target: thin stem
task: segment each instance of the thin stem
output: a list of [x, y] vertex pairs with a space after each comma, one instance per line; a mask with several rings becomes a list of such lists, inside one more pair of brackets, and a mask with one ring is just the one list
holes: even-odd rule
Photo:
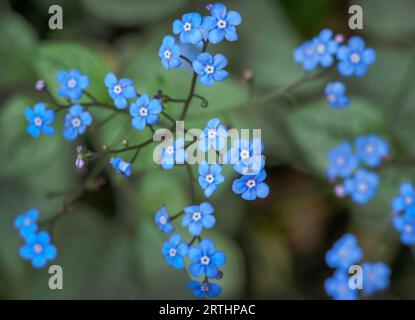
[[174, 125], [175, 125], [176, 121], [175, 119], [170, 116], [170, 115], [163, 111], [160, 113], [165, 117]]
[[186, 115], [191, 102], [193, 97], [196, 85], [196, 82], [198, 75], [195, 71], [193, 74], [193, 75], [190, 88], [188, 97], [186, 101], [183, 109], [181, 114], [179, 118], [180, 121], [183, 121]]
[[180, 211], [180, 212], [170, 217], [170, 221], [173, 221], [178, 218], [184, 214], [184, 211]]
[[188, 62], [191, 67], [192, 65], [192, 61], [190, 59], [183, 55], [180, 55], [180, 59], [181, 58], [187, 62]]
[[194, 181], [196, 181], [193, 175], [193, 173], [190, 165], [186, 162], [186, 167], [189, 179], [190, 188], [191, 196], [191, 202], [194, 203], [196, 199], [195, 191], [194, 184], [193, 186]]
[[94, 158], [99, 157], [104, 155], [113, 154], [117, 154], [133, 150], [138, 149], [140, 149], [149, 144], [153, 142], [153, 138], [151, 138], [142, 143], [136, 145], [130, 146], [124, 148], [111, 150], [108, 150], [100, 152], [93, 153], [87, 156], [86, 158]]

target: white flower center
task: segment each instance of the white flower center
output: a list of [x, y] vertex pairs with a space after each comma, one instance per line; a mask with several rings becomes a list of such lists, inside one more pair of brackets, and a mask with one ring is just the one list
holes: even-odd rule
[[139, 111], [140, 116], [144, 117], [148, 115], [148, 109], [144, 107], [141, 107]]
[[404, 231], [407, 233], [411, 233], [413, 229], [411, 225], [410, 224], [406, 224], [404, 227]]
[[174, 248], [172, 248], [169, 250], [169, 254], [171, 258], [172, 257], [176, 256], [177, 252], [178, 251]]
[[162, 224], [166, 224], [167, 220], [168, 219], [164, 216], [161, 216], [160, 219], [160, 223]]
[[174, 147], [171, 145], [166, 148], [166, 152], [169, 156], [170, 155], [174, 153]]
[[213, 74], [215, 70], [215, 68], [211, 65], [206, 65], [204, 69], [207, 74]]
[[200, 212], [194, 212], [192, 216], [192, 220], [197, 222], [198, 221], [202, 218], [200, 217], [202, 217]]
[[340, 157], [337, 157], [336, 161], [337, 165], [341, 166], [345, 164], [345, 158], [342, 156], [338, 156]]
[[43, 121], [40, 117], [36, 117], [35, 119], [34, 117], [34, 124], [37, 126], [42, 126], [43, 122]]
[[209, 138], [211, 139], [216, 137], [217, 133], [216, 129], [208, 129], [208, 138]]
[[311, 47], [307, 47], [305, 50], [306, 54], [308, 55], [312, 55], [313, 53], [313, 48]]
[[319, 44], [316, 49], [319, 54], [321, 54], [325, 52], [326, 48], [324, 44]]
[[363, 182], [359, 182], [357, 187], [360, 192], [366, 192], [368, 188], [368, 187], [367, 183]]
[[245, 160], [249, 158], [249, 150], [247, 150], [243, 149], [242, 151], [241, 149], [240, 156], [242, 160]]
[[113, 90], [116, 94], [120, 94], [122, 92], [122, 88], [121, 85], [115, 85], [113, 89]]
[[164, 55], [165, 59], [170, 60], [172, 55], [171, 51], [169, 50], [165, 50]]
[[227, 22], [225, 20], [221, 19], [217, 22], [217, 24], [218, 28], [223, 29], [227, 27]]
[[202, 256], [200, 260], [201, 264], [206, 265], [208, 265], [210, 262], [210, 258], [207, 256]]
[[375, 146], [372, 144], [368, 144], [366, 147], [366, 152], [370, 154], [374, 152], [375, 150]]
[[183, 27], [184, 31], [189, 32], [191, 30], [192, 26], [193, 25], [189, 22], [186, 22]]
[[79, 118], [76, 118], [72, 119], [72, 126], [75, 127], [79, 127], [81, 124], [81, 120]]
[[354, 54], [351, 54], [350, 59], [353, 63], [359, 63], [361, 59], [360, 55], [356, 53], [352, 53]]
[[209, 286], [204, 284], [202, 286], [201, 284], [200, 290], [204, 292], [210, 291], [209, 290]]
[[412, 196], [406, 196], [404, 200], [404, 201], [406, 205], [410, 205], [413, 204], [414, 200]]
[[30, 218], [25, 218], [23, 224], [24, 226], [28, 226], [32, 223], [32, 219]]
[[77, 83], [77, 81], [73, 78], [72, 78], [68, 80], [67, 85], [69, 88], [73, 88], [76, 87]]
[[248, 180], [246, 184], [248, 188], [252, 188], [256, 186], [256, 184], [255, 180], [251, 179], [252, 180]]
[[33, 248], [34, 252], [38, 254], [42, 252], [43, 251], [43, 247], [39, 244], [38, 243], [34, 245]]
[[211, 174], [207, 174], [205, 178], [206, 182], [211, 183], [213, 183], [214, 179], [213, 175]]
[[335, 101], [335, 95], [331, 94], [327, 96], [327, 101], [331, 102]]

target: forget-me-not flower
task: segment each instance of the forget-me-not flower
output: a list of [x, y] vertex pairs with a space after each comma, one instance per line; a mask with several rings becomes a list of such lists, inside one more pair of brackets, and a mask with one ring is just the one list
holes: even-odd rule
[[81, 135], [85, 133], [88, 126], [92, 125], [92, 118], [89, 112], [84, 110], [84, 108], [80, 104], [76, 104], [69, 108], [68, 112], [65, 116], [63, 134], [64, 138], [68, 140], [72, 141], [76, 139], [78, 135]]
[[108, 90], [110, 97], [114, 100], [114, 104], [117, 109], [125, 109], [128, 105], [127, 99], [134, 99], [137, 95], [137, 93], [132, 80], [124, 78], [119, 80], [117, 78], [113, 73], [108, 73], [105, 77], [104, 82]]
[[55, 119], [55, 113], [53, 110], [47, 109], [45, 103], [35, 103], [33, 110], [28, 107], [25, 108], [24, 111], [25, 116], [29, 123], [26, 127], [27, 133], [33, 137], [38, 138], [41, 133], [50, 136], [55, 134], [55, 130], [52, 126]]
[[223, 70], [226, 66], [228, 62], [226, 57], [222, 54], [218, 53], [213, 56], [209, 53], [204, 52], [198, 55], [196, 59], [193, 62], [193, 68], [195, 72], [199, 75], [199, 82], [206, 86], [212, 86], [215, 81], [224, 81], [229, 75], [227, 71]]

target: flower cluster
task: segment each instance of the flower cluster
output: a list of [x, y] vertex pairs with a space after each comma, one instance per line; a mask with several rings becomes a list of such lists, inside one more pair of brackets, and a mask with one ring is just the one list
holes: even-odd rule
[[222, 53], [213, 54], [206, 52], [208, 44], [219, 44], [225, 39], [231, 42], [236, 41], [238, 37], [236, 26], [240, 25], [242, 21], [240, 14], [235, 11], [228, 11], [225, 5], [218, 3], [208, 7], [210, 15], [202, 17], [200, 13], [194, 12], [183, 14], [181, 20], [178, 19], [173, 22], [173, 33], [178, 36], [182, 45], [193, 45], [202, 50], [193, 61], [183, 56], [182, 57], [180, 46], [176, 43], [176, 39], [172, 35], [168, 35], [163, 38], [161, 46], [159, 50], [159, 56], [163, 66], [167, 69], [177, 68], [181, 66], [181, 58], [190, 63], [194, 71], [199, 77], [199, 82], [208, 87], [212, 86], [214, 82], [223, 81], [229, 76], [228, 72], [224, 70], [228, 63], [227, 59]]
[[400, 238], [402, 243], [409, 246], [415, 244], [415, 189], [411, 183], [407, 182], [400, 185], [400, 195], [394, 198], [391, 203], [392, 209], [392, 222], [395, 228], [400, 234]]
[[[219, 269], [226, 263], [226, 257], [223, 252], [215, 249], [215, 245], [213, 241], [207, 238], [202, 240], [201, 236], [204, 229], [209, 229], [213, 228], [216, 222], [213, 206], [210, 203], [204, 202], [199, 205], [191, 205], [186, 207], [176, 215], [170, 216], [164, 206], [155, 214], [155, 222], [159, 229], [167, 234], [174, 233], [174, 228], [171, 223], [182, 216], [181, 226], [187, 228], [189, 233], [192, 237], [188, 243], [182, 241], [182, 235], [175, 232], [163, 246], [162, 253], [165, 258], [167, 264], [176, 269], [182, 269], [186, 268], [186, 258], [189, 262], [187, 267], [190, 274], [196, 278], [202, 278], [202, 282], [193, 280], [188, 285], [193, 291], [196, 297], [217, 297], [221, 292], [221, 287], [217, 284], [211, 282], [211, 279], [220, 279], [223, 274]], [[196, 241], [199, 244], [195, 245]]]
[[348, 233], [341, 237], [326, 254], [326, 263], [331, 269], [336, 269], [332, 277], [326, 279], [324, 286], [327, 294], [335, 300], [354, 300], [358, 298], [358, 289], [361, 289], [364, 296], [367, 297], [385, 289], [389, 286], [390, 269], [386, 264], [381, 262], [375, 263], [363, 263], [361, 266], [362, 288], [350, 286], [351, 275], [349, 272], [349, 268], [359, 262], [363, 257], [363, 251], [359, 246], [356, 237], [352, 234]]
[[384, 158], [389, 155], [389, 147], [388, 143], [380, 138], [376, 135], [371, 135], [367, 136], [358, 136], [355, 140], [355, 153], [353, 147], [347, 142], [343, 142], [328, 151], [328, 165], [327, 174], [328, 178], [331, 182], [335, 182], [339, 178], [344, 180], [335, 186], [335, 191], [338, 197], [343, 197], [346, 195], [350, 196], [353, 201], [358, 204], [365, 204], [375, 196], [380, 179], [377, 173], [369, 171], [358, 166], [365, 166], [369, 168], [374, 168], [379, 166]]
[[22, 259], [31, 261], [32, 266], [35, 268], [42, 268], [46, 265], [48, 261], [55, 259], [57, 255], [57, 249], [51, 242], [50, 235], [44, 231], [38, 231], [38, 226], [37, 221], [39, 214], [36, 209], [32, 209], [18, 216], [15, 220], [14, 225], [18, 229], [21, 236], [26, 243], [20, 247], [19, 253]]
[[[333, 36], [333, 31], [329, 29], [323, 29], [319, 34], [310, 40], [308, 40], [299, 47], [294, 50], [294, 58], [295, 62], [302, 65], [305, 71], [313, 71], [319, 66], [326, 68], [332, 67], [337, 59], [337, 69], [340, 75], [347, 77], [354, 75], [361, 77], [365, 75], [368, 69], [368, 66], [374, 63], [376, 59], [376, 52], [371, 48], [367, 48], [363, 39], [359, 36], [353, 36], [348, 40], [347, 44], [342, 44], [344, 41], [344, 35]], [[341, 81], [335, 81], [327, 84], [325, 91], [327, 103], [333, 108], [338, 109], [347, 107], [351, 100], [345, 95], [346, 87]]]

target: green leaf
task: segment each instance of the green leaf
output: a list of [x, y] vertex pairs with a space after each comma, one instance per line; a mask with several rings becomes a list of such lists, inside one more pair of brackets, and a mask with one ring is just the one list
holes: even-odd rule
[[185, 0], [154, 0], [150, 1], [144, 0], [82, 0], [81, 3], [87, 12], [105, 21], [115, 25], [124, 26], [133, 26], [162, 19], [170, 14], [179, 10], [186, 2]]
[[355, 97], [351, 97], [351, 103], [348, 108], [340, 110], [333, 109], [327, 106], [326, 101], [321, 100], [306, 106], [302, 107], [290, 114], [288, 121], [290, 129], [295, 139], [295, 142], [302, 151], [304, 155], [308, 159], [295, 159], [296, 162], [307, 160], [317, 172], [323, 175], [326, 170], [327, 161], [326, 159], [328, 150], [344, 140], [348, 140], [353, 141], [357, 135], [362, 135], [372, 133], [382, 134], [384, 119], [382, 114], [378, 108], [369, 101], [362, 98]]
[[[65, 101], [56, 93], [60, 85], [56, 80], [56, 75], [59, 70], [66, 70], [77, 69], [90, 78], [90, 85], [87, 90], [96, 97], [99, 101], [111, 101], [104, 83], [104, 78], [108, 69], [100, 55], [88, 48], [76, 43], [47, 42], [40, 45], [35, 52], [34, 65], [38, 76], [46, 81], [49, 88], [53, 95], [60, 101]], [[90, 101], [86, 96], [79, 102]]]
[[0, 61], [3, 61], [0, 65], [0, 74], [4, 75], [0, 78], [0, 86], [8, 85], [8, 86], [21, 81], [26, 81], [34, 78], [32, 65], [33, 53], [35, 46], [36, 34], [32, 27], [21, 17], [17, 14], [4, 11], [0, 15]]

